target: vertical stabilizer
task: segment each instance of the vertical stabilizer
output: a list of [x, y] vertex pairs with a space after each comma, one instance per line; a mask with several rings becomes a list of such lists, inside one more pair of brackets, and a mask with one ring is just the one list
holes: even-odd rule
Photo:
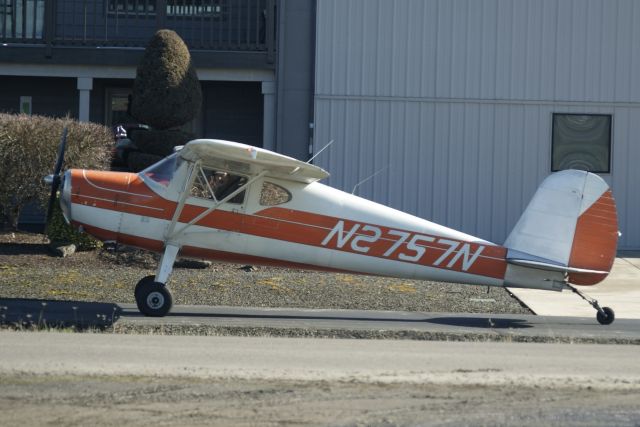
[[618, 235], [617, 217], [615, 204], [611, 191], [605, 181], [597, 175], [583, 171], [567, 170], [550, 175], [545, 179], [535, 194], [529, 205], [503, 245], [509, 249], [508, 258], [530, 261], [542, 265], [554, 266], [569, 273], [569, 282], [581, 285], [590, 285], [598, 283], [606, 277], [611, 268], [615, 258]]

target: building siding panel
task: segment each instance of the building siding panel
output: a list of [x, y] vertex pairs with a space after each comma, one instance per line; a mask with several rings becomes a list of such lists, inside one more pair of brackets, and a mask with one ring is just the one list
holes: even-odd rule
[[316, 93], [321, 94], [337, 94], [357, 96], [430, 97], [459, 99], [620, 102], [640, 102], [640, 83], [631, 77], [640, 74], [640, 55], [634, 45], [640, 30], [634, 23], [640, 18], [640, 5], [628, 0], [543, 1], [533, 0], [466, 0], [444, 1], [431, 0], [363, 1], [326, 0], [318, 2], [317, 67]]
[[317, 100], [316, 122], [328, 124], [317, 128], [317, 139], [323, 141], [335, 140], [335, 144], [317, 157], [316, 163], [330, 170], [333, 176], [327, 182], [350, 193], [359, 181], [367, 180], [357, 188], [356, 194], [499, 243], [504, 240], [533, 195], [539, 184], [549, 174], [551, 154], [550, 140], [552, 113], [559, 112], [613, 114], [613, 154], [612, 173], [602, 175], [612, 186], [617, 200], [622, 233], [620, 248], [636, 248], [640, 246], [640, 228], [636, 219], [640, 210], [640, 200], [634, 192], [635, 183], [640, 182], [640, 172], [635, 166], [640, 158], [640, 147], [633, 138], [640, 133], [640, 108], [582, 107], [552, 104], [516, 106], [498, 103], [437, 103], [383, 100], [340, 100]]
[[356, 194], [502, 244], [551, 166], [552, 113], [556, 112], [613, 114], [611, 173], [601, 175], [612, 185], [618, 204], [621, 231], [620, 248], [640, 248], [640, 197], [632, 193], [640, 178], [636, 165], [640, 159], [640, 146], [635, 139], [640, 131], [640, 83], [633, 76], [640, 75], [640, 52], [634, 45], [640, 32], [632, 23], [640, 21], [640, 6], [628, 0], [561, 1], [557, 0], [428, 0], [366, 1], [324, 0], [318, 4], [315, 110], [315, 151], [334, 138], [336, 143], [315, 160], [333, 174], [327, 183], [349, 192], [362, 180]]

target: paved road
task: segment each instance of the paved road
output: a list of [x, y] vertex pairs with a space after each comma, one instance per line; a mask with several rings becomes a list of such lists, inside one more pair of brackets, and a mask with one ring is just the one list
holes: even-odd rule
[[7, 323], [28, 322], [51, 325], [56, 324], [86, 327], [103, 327], [132, 332], [161, 331], [168, 333], [204, 333], [202, 332], [258, 335], [266, 333], [273, 335], [299, 335], [383, 338], [387, 337], [425, 339], [489, 339], [525, 341], [548, 341], [616, 343], [640, 343], [640, 320], [620, 319], [608, 326], [600, 326], [593, 317], [552, 317], [528, 315], [503, 315], [374, 311], [250, 308], [194, 306], [176, 306], [170, 315], [164, 318], [150, 318], [141, 316], [134, 305], [97, 303], [6, 299], [0, 299], [0, 321]]
[[0, 374], [26, 373], [64, 375], [130, 375], [211, 378], [348, 381], [459, 384], [552, 386], [557, 385], [586, 386], [609, 389], [640, 389], [640, 366], [637, 362], [638, 350], [636, 346], [544, 344], [526, 343], [409, 341], [405, 340], [346, 340], [254, 337], [210, 337], [104, 334], [68, 334], [53, 332], [20, 332], [2, 331], [0, 335]]

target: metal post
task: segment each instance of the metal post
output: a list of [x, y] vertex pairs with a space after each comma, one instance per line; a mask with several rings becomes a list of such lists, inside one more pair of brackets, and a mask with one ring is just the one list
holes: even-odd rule
[[52, 58], [52, 47], [54, 39], [55, 33], [55, 11], [57, 8], [57, 0], [51, 0], [49, 1], [45, 1], [44, 22], [44, 27], [43, 31], [45, 46], [45, 58]]
[[276, 115], [276, 83], [273, 81], [262, 81], [263, 107], [263, 142], [262, 147], [268, 150], [275, 151], [276, 149], [275, 143]]
[[167, 9], [166, 0], [157, 0], [156, 5], [156, 30], [164, 29], [166, 25], [166, 19]]
[[275, 34], [276, 28], [275, 24], [276, 10], [275, 0], [267, 0], [266, 15], [266, 30], [265, 41], [267, 49], [267, 61], [270, 65], [275, 62]]
[[79, 92], [79, 115], [78, 119], [82, 122], [90, 122], [90, 93], [92, 89], [93, 81], [92, 77], [77, 77], [77, 88]]

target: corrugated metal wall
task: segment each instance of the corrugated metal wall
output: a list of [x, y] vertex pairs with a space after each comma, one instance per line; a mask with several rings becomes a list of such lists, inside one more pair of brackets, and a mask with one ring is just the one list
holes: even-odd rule
[[337, 141], [315, 161], [333, 174], [329, 184], [350, 191], [360, 181], [381, 170], [378, 175], [358, 187], [357, 194], [501, 244], [551, 167], [551, 124], [553, 112], [613, 114], [611, 173], [602, 175], [612, 186], [617, 200], [623, 235], [619, 248], [640, 248], [640, 146], [640, 25], [640, 1], [621, 0], [318, 0], [317, 33], [315, 112], [315, 151], [332, 139]]

